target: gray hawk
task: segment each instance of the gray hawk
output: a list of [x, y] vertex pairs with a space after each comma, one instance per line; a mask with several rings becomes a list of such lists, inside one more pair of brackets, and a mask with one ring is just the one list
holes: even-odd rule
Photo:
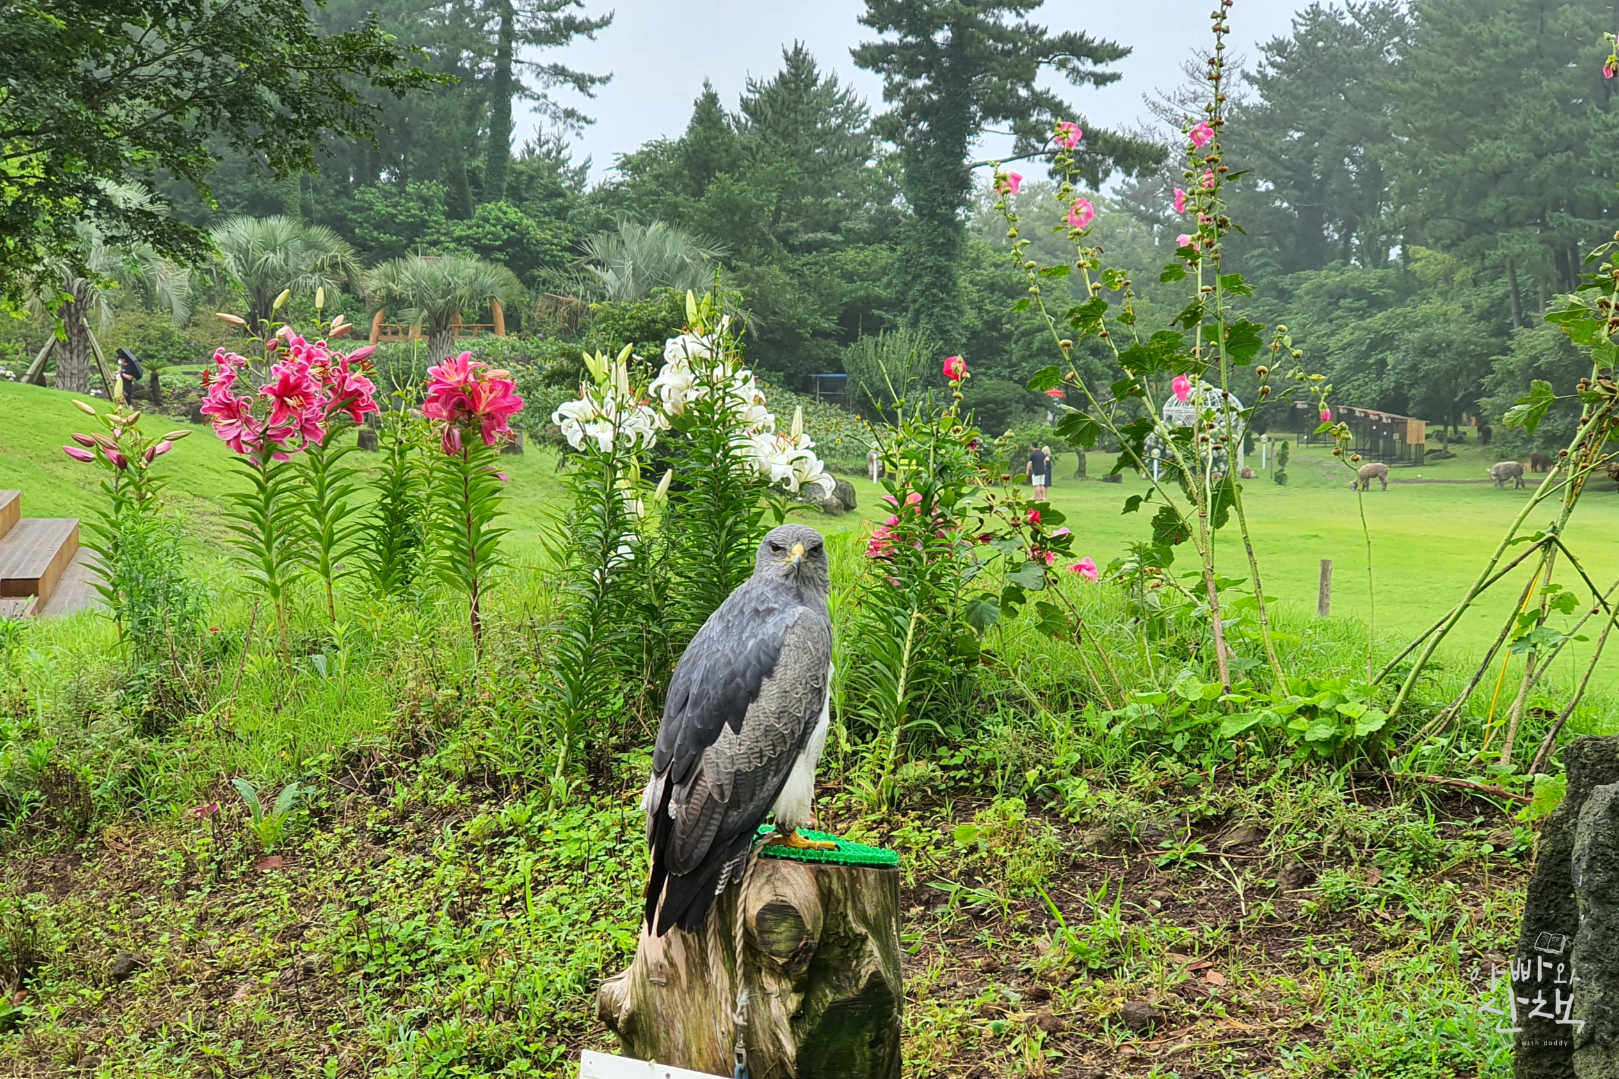
[[645, 920], [660, 937], [675, 925], [690, 932], [700, 926], [720, 891], [741, 877], [762, 822], [773, 813], [776, 830], [765, 840], [800, 847], [835, 847], [802, 838], [796, 829], [811, 823], [815, 771], [828, 731], [832, 636], [827, 606], [828, 564], [822, 535], [805, 525], [784, 525], [769, 532], [759, 546], [754, 573], [726, 599], [694, 637], [674, 670], [655, 746], [652, 774], [643, 799], [652, 870], [645, 894]]

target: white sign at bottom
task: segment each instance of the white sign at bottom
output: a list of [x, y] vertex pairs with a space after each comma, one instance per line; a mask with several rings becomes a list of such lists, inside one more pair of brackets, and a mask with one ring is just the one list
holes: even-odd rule
[[584, 1050], [581, 1056], [579, 1079], [725, 1079], [713, 1075], [647, 1061]]

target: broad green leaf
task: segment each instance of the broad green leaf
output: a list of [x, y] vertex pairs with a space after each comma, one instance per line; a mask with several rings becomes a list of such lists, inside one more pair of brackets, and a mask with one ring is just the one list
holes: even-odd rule
[[1223, 719], [1220, 726], [1221, 737], [1232, 738], [1248, 730], [1265, 720], [1268, 713], [1261, 711], [1239, 713], [1228, 716]]
[[1032, 392], [1040, 392], [1062, 386], [1062, 374], [1057, 365], [1050, 365], [1036, 372], [1026, 384], [1025, 389]]
[[1071, 267], [1065, 263], [1040, 268], [1038, 271], [1039, 276], [1054, 279], [1067, 277], [1071, 272]]
[[1029, 560], [1019, 570], [1008, 574], [1008, 580], [1030, 591], [1038, 591], [1044, 587], [1045, 581], [1046, 567], [1040, 562]]
[[1381, 730], [1387, 722], [1389, 717], [1380, 709], [1373, 708], [1367, 710], [1356, 721], [1354, 725], [1354, 736], [1363, 737]]
[[998, 597], [991, 595], [972, 598], [963, 608], [963, 617], [968, 624], [981, 633], [989, 629], [1000, 617], [1001, 607]]
[[1532, 380], [1529, 394], [1517, 400], [1513, 407], [1508, 410], [1503, 421], [1507, 428], [1521, 426], [1529, 433], [1533, 433], [1555, 399], [1555, 393], [1550, 383], [1543, 380]]

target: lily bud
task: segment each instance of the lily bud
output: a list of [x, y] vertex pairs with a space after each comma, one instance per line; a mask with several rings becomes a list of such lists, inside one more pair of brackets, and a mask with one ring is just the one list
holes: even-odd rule
[[82, 433], [71, 433], [70, 437], [81, 446], [88, 448], [93, 448], [96, 444], [95, 440], [90, 436]]
[[371, 355], [376, 351], [377, 346], [373, 345], [366, 345], [352, 352], [348, 356], [349, 362], [357, 362], [365, 359]]
[[88, 415], [95, 416], [96, 414], [95, 408], [84, 401], [74, 400], [73, 405], [81, 411]]
[[95, 456], [86, 450], [73, 446], [62, 447], [64, 453], [73, 459], [85, 463], [93, 463], [95, 460]]
[[127, 469], [129, 463], [127, 457], [119, 451], [115, 450], [107, 450], [107, 456], [112, 463], [120, 470]]
[[672, 481], [673, 474], [673, 470], [669, 468], [659, 482], [654, 492], [653, 497], [653, 501], [662, 501], [666, 496]]
[[325, 296], [324, 287], [322, 286], [317, 288], [314, 304], [317, 311], [322, 310], [325, 305]]
[[276, 298], [272, 306], [272, 311], [279, 311], [286, 303], [290, 298], [290, 288], [282, 291]]
[[161, 437], [165, 441], [174, 442], [189, 436], [192, 432], [189, 430], [177, 430], [169, 432]]
[[216, 312], [216, 317], [224, 322], [241, 327], [247, 327], [247, 321], [235, 315], [221, 312]]
[[327, 336], [331, 339], [335, 339], [343, 337], [353, 330], [353, 326], [349, 324], [334, 325], [329, 331]]

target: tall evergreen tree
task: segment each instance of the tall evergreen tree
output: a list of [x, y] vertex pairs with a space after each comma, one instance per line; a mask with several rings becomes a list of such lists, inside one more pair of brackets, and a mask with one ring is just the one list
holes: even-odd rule
[[[1060, 119], [1086, 123], [1061, 98], [1037, 85], [1043, 71], [1056, 71], [1073, 84], [1103, 86], [1121, 77], [1103, 67], [1129, 55], [1130, 49], [1082, 32], [1051, 33], [1027, 18], [1044, 0], [869, 0], [860, 23], [886, 36], [853, 49], [854, 62], [885, 77], [884, 97], [893, 107], [876, 120], [878, 134], [900, 147], [904, 192], [911, 214], [900, 255], [910, 322], [945, 342], [956, 340], [961, 325], [959, 274], [972, 181], [966, 162], [969, 149], [988, 124], [1008, 123], [1017, 138], [1015, 154], [1030, 156], [1050, 147], [1052, 127]], [[1164, 157], [1160, 148], [1113, 132], [1087, 129], [1082, 157], [1095, 184], [1117, 169], [1136, 174]]]
[[1615, 17], [1614, 4], [1589, 0], [1418, 0], [1411, 8], [1412, 28], [1393, 83], [1396, 185], [1405, 240], [1487, 264], [1501, 282], [1514, 324], [1524, 321], [1526, 285], [1533, 280], [1538, 295], [1574, 288], [1585, 249], [1610, 235], [1619, 211], [1619, 160], [1611, 150], [1619, 136], [1619, 107], [1613, 83], [1602, 78], [1597, 45]]
[[1401, 3], [1387, 0], [1338, 9], [1314, 3], [1293, 17], [1292, 33], [1263, 45], [1258, 69], [1247, 78], [1256, 95], [1233, 112], [1225, 149], [1238, 168], [1249, 169], [1265, 183], [1237, 185], [1233, 199], [1233, 217], [1244, 222], [1250, 236], [1239, 247], [1263, 247], [1278, 269], [1288, 272], [1319, 268], [1337, 260], [1374, 268], [1386, 264], [1392, 246], [1387, 158], [1391, 152], [1391, 69], [1409, 27]]
[[[483, 183], [485, 201], [504, 200], [513, 131], [512, 102], [518, 96], [534, 101], [549, 120], [567, 126], [589, 122], [580, 112], [553, 103], [543, 91], [564, 84], [587, 96], [612, 76], [587, 74], [559, 63], [539, 63], [522, 58], [522, 48], [543, 49], [565, 46], [579, 36], [593, 39], [596, 32], [612, 24], [612, 13], [597, 18], [574, 13], [574, 9], [583, 9], [583, 0], [482, 0], [478, 9], [486, 36], [495, 44], [488, 77], [488, 138]], [[522, 78], [526, 68], [534, 85]]]

